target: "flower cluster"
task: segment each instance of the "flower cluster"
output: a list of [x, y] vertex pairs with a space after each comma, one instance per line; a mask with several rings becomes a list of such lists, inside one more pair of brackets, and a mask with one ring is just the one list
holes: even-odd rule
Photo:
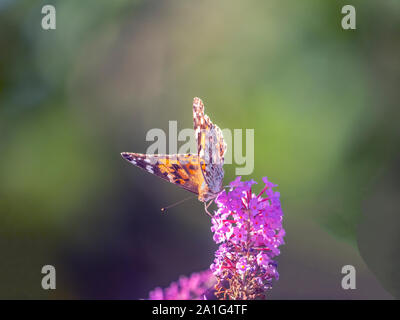
[[266, 291], [271, 288], [272, 279], [278, 279], [277, 264], [272, 259], [280, 253], [278, 247], [284, 243], [283, 239], [285, 232], [282, 226], [282, 211], [279, 198], [280, 194], [272, 189], [277, 186], [263, 178], [265, 186], [257, 196], [252, 191], [252, 185], [257, 183], [253, 180], [242, 182], [240, 177], [230, 183], [230, 190], [221, 192], [216, 200], [218, 209], [213, 217], [211, 230], [214, 234], [213, 239], [220, 246], [215, 254], [214, 262], [210, 267], [217, 280], [215, 295], [220, 299], [264, 299]]
[[190, 277], [181, 276], [177, 282], [172, 282], [168, 288], [162, 289], [159, 286], [149, 293], [149, 300], [202, 300], [206, 299], [210, 296], [213, 297], [213, 290], [208, 290], [212, 288], [216, 281], [215, 278], [210, 270], [200, 272], [191, 274]]

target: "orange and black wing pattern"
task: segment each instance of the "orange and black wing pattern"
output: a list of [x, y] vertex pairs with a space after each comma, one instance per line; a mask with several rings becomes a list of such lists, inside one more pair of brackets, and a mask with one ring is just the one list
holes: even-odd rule
[[199, 159], [197, 155], [191, 154], [168, 155], [162, 154], [144, 154], [124, 152], [121, 154], [126, 160], [142, 169], [159, 177], [167, 181], [177, 185], [193, 193], [198, 194], [199, 192], [199, 187], [203, 184], [204, 180], [199, 163]]

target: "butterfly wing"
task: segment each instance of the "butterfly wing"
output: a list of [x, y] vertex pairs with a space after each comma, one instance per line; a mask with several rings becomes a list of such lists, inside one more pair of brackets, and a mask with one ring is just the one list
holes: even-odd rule
[[205, 143], [206, 133], [213, 125], [211, 121], [208, 116], [204, 112], [204, 104], [200, 98], [195, 97], [193, 101], [193, 117], [194, 127], [197, 145], [197, 149], [198, 155], [205, 147]]
[[204, 105], [201, 99], [197, 98], [194, 98], [193, 103], [193, 115], [194, 127], [196, 138], [200, 167], [206, 183], [208, 190], [203, 190], [204, 193], [216, 193], [221, 191], [224, 174], [223, 168], [224, 160], [224, 156], [226, 149], [226, 145], [223, 138], [222, 132], [218, 126], [212, 123], [209, 117], [204, 112]]
[[176, 155], [154, 154], [142, 154], [125, 152], [121, 154], [126, 160], [139, 167], [161, 178], [177, 185], [189, 191], [199, 195], [199, 201], [206, 201], [215, 197], [221, 189], [224, 173], [223, 169], [224, 155], [226, 147], [220, 128], [212, 123], [208, 116], [204, 114], [204, 106], [200, 98], [194, 98], [193, 105], [193, 112], [194, 126], [197, 144], [197, 154], [184, 154]]
[[198, 155], [190, 154], [171, 155], [155, 154], [144, 154], [124, 152], [120, 154], [129, 162], [165, 180], [175, 184], [193, 193], [198, 194], [199, 192], [199, 187], [204, 181], [200, 168]]

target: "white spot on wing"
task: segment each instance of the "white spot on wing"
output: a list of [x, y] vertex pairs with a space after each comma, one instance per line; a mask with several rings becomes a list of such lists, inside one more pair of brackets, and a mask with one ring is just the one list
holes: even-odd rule
[[149, 165], [147, 165], [146, 168], [147, 171], [153, 174], [154, 174], [153, 168]]

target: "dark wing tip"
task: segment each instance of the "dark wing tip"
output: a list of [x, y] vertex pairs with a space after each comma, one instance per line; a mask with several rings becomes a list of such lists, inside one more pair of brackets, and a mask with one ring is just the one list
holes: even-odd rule
[[133, 159], [133, 157], [127, 152], [122, 152], [121, 155], [123, 158], [129, 161], [132, 161]]

